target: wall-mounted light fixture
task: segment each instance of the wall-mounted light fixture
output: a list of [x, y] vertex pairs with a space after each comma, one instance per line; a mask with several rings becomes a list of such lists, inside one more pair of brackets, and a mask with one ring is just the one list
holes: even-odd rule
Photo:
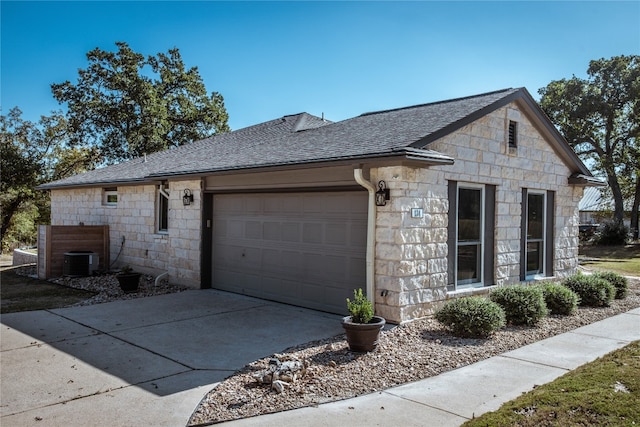
[[384, 206], [386, 205], [386, 201], [390, 200], [390, 190], [386, 187], [386, 183], [384, 180], [380, 180], [378, 184], [378, 186], [379, 190], [375, 192], [376, 196], [376, 205], [379, 206]]
[[186, 206], [190, 205], [194, 200], [194, 197], [190, 189], [185, 189], [184, 192], [183, 199], [182, 197], [183, 203], [183, 205]]

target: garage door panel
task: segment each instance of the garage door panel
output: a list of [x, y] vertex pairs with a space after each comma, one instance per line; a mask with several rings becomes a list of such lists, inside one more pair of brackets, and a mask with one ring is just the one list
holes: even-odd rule
[[354, 288], [364, 287], [366, 278], [365, 270], [367, 199], [367, 192], [326, 192], [322, 193], [241, 194], [214, 195], [213, 264], [213, 287], [283, 302], [342, 314], [345, 310], [345, 298], [351, 296]]
[[247, 221], [245, 224], [244, 237], [248, 239], [256, 239], [263, 240], [263, 235], [262, 231], [263, 225], [261, 222], [255, 221]]
[[282, 223], [281, 227], [282, 233], [281, 235], [282, 241], [289, 242], [301, 242], [301, 225], [298, 223]]
[[331, 223], [326, 225], [325, 232], [325, 241], [327, 244], [344, 246], [346, 244], [348, 233], [348, 229], [347, 224], [343, 223]]

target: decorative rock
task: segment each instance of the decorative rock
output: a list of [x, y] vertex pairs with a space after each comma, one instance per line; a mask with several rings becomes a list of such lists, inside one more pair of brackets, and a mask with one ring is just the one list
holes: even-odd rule
[[288, 386], [288, 383], [278, 380], [274, 380], [271, 386], [278, 394], [279, 394], [283, 392], [286, 386]]
[[[274, 357], [269, 360], [268, 368], [264, 371], [253, 374], [253, 376], [259, 384], [271, 384], [273, 388], [276, 382], [286, 383], [295, 382], [299, 375], [304, 376], [309, 365], [307, 361], [303, 362], [295, 359], [283, 362]], [[276, 391], [281, 392], [277, 390], [281, 386], [275, 386]]]

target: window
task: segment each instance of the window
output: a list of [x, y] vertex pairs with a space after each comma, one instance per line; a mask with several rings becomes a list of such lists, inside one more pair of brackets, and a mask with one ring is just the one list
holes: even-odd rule
[[157, 216], [158, 232], [167, 232], [169, 223], [168, 219], [169, 209], [169, 189], [168, 184], [164, 183], [158, 186], [157, 209]]
[[108, 206], [116, 206], [118, 200], [117, 187], [111, 187], [107, 188], [103, 188], [103, 205]]
[[513, 121], [509, 121], [508, 128], [508, 145], [511, 149], [517, 147], [517, 122]]
[[456, 284], [459, 285], [478, 283], [482, 283], [482, 257], [483, 253], [482, 246], [483, 226], [483, 188], [472, 188], [460, 187], [458, 190], [458, 197], [456, 261]]
[[469, 287], [490, 286], [495, 283], [495, 263], [494, 259], [495, 233], [495, 203], [496, 185], [465, 184], [454, 181], [448, 181], [449, 212], [448, 217], [448, 275], [447, 288], [451, 291]]
[[534, 276], [543, 273], [544, 269], [544, 245], [545, 215], [545, 197], [544, 193], [537, 193], [529, 192], [527, 196], [526, 247], [526, 276]]
[[545, 276], [553, 276], [554, 249], [553, 245], [554, 213], [554, 203], [555, 193], [551, 191], [540, 191], [523, 189], [521, 255], [520, 280], [528, 280]]

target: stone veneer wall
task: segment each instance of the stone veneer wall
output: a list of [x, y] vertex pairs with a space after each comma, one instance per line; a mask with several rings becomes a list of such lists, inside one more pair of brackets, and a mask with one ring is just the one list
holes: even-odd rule
[[[570, 171], [528, 119], [514, 104], [510, 104], [431, 144], [428, 148], [450, 155], [456, 159], [454, 165], [425, 168], [387, 167], [371, 169], [371, 182], [384, 179], [391, 190], [391, 202], [386, 206], [377, 208], [375, 283], [376, 312], [391, 321], [400, 322], [429, 315], [447, 298], [479, 291], [447, 292], [447, 273], [448, 179], [467, 183], [496, 185], [495, 252], [495, 284], [502, 285], [518, 283], [520, 268], [521, 205], [523, 188], [555, 191], [555, 248], [554, 271], [557, 278], [574, 273], [577, 266], [578, 244], [578, 203], [582, 195], [583, 188], [568, 185]], [[509, 119], [518, 122], [518, 148], [509, 148], [506, 136]], [[411, 217], [411, 208], [422, 208], [425, 216], [420, 219]]]
[[[169, 229], [167, 233], [157, 232], [156, 193], [156, 185], [118, 186], [118, 202], [116, 206], [103, 205], [103, 187], [51, 190], [51, 225], [101, 225], [108, 224], [110, 228], [110, 256], [115, 268], [128, 264], [142, 272], [154, 275], [169, 272], [169, 281], [197, 288], [200, 286], [201, 199], [200, 180], [188, 180], [169, 182]], [[182, 197], [184, 188], [189, 188], [194, 195], [194, 202], [189, 206], [183, 206]], [[123, 235], [126, 242], [122, 246]]]

